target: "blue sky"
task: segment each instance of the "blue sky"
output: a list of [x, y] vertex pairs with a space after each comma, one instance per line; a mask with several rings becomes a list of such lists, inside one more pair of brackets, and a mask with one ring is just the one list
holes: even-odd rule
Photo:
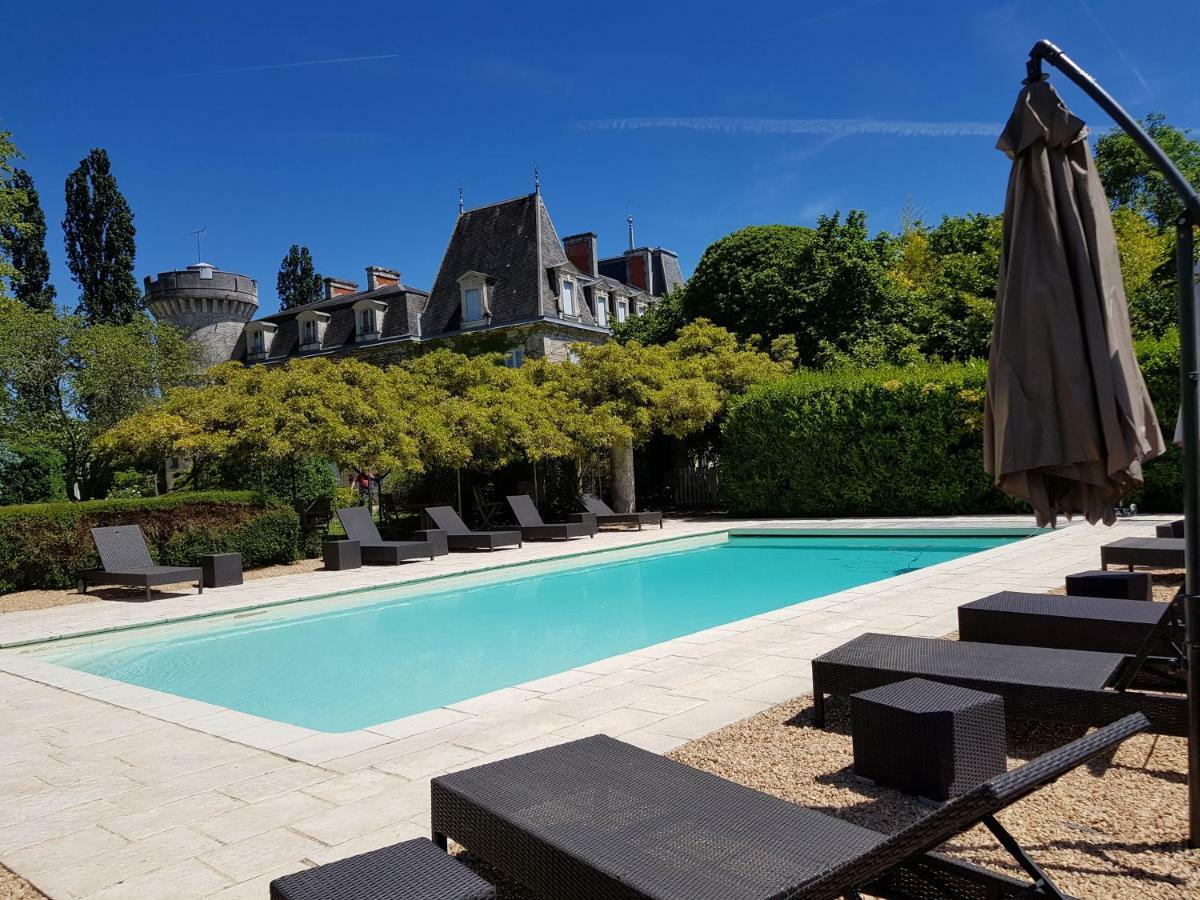
[[[973, 0], [753, 4], [600, 4], [320, 3], [299, 0], [273, 11], [243, 2], [59, 3], [11, 3], [3, 15], [9, 38], [0, 61], [0, 126], [12, 131], [41, 192], [49, 224], [48, 246], [61, 301], [73, 306], [78, 295], [62, 260], [62, 180], [92, 146], [106, 147], [137, 219], [137, 277], [194, 262], [193, 229], [206, 225], [205, 259], [259, 279], [263, 311], [276, 307], [273, 279], [290, 243], [308, 244], [322, 273], [361, 281], [367, 264], [400, 268], [407, 283], [430, 288], [454, 220], [460, 182], [470, 208], [530, 191], [535, 162], [559, 234], [595, 230], [604, 255], [624, 250], [626, 214], [636, 216], [638, 242], [673, 247], [689, 273], [708, 243], [741, 226], [770, 223], [812, 224], [821, 212], [865, 208], [873, 229], [895, 229], [907, 195], [930, 221], [948, 213], [1001, 209], [1008, 165], [993, 143], [1019, 88], [1026, 52], [1036, 39], [1049, 36], [1086, 67], [1136, 115], [1159, 109], [1179, 125], [1200, 127], [1200, 4], [1194, 1], [1052, 0], [990, 3]], [[1100, 113], [1060, 77], [1051, 77], [1080, 116], [1106, 128]]]

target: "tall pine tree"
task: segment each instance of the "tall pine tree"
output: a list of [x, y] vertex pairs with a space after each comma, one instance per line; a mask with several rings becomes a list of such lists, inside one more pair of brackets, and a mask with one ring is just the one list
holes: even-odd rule
[[322, 278], [315, 270], [309, 249], [305, 246], [293, 244], [281, 262], [277, 280], [277, 292], [281, 309], [288, 309], [322, 299]]
[[78, 312], [90, 323], [125, 324], [145, 306], [133, 272], [136, 249], [133, 215], [112, 174], [107, 152], [94, 148], [66, 180], [66, 210], [63, 227], [68, 266], [80, 290]]
[[10, 184], [19, 193], [16, 204], [17, 217], [22, 225], [10, 222], [0, 223], [0, 240], [8, 250], [14, 272], [10, 279], [13, 295], [30, 308], [41, 311], [53, 311], [56, 289], [49, 283], [50, 263], [45, 247], [46, 225], [38, 194], [30, 174], [22, 169], [15, 169]]

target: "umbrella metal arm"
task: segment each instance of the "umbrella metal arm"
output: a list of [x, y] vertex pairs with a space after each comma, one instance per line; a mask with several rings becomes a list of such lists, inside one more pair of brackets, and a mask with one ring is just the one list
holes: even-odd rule
[[1181, 336], [1181, 410], [1184, 439], [1184, 485], [1186, 577], [1184, 599], [1188, 697], [1189, 701], [1188, 748], [1189, 847], [1200, 847], [1200, 439], [1200, 333], [1198, 326], [1193, 227], [1200, 225], [1200, 195], [1141, 126], [1096, 80], [1048, 40], [1039, 41], [1031, 50], [1026, 66], [1028, 82], [1041, 79], [1043, 60], [1058, 69], [1092, 99], [1126, 132], [1158, 168], [1181, 200], [1185, 210], [1176, 224], [1179, 320]]

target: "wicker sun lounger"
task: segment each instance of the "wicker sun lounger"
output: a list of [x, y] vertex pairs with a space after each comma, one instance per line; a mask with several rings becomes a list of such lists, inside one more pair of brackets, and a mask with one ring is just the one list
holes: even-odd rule
[[636, 525], [639, 531], [645, 525], [657, 524], [663, 528], [663, 517], [661, 512], [651, 511], [624, 513], [616, 513], [601, 499], [597, 496], [592, 494], [583, 494], [580, 499], [586, 510], [595, 516], [599, 526], [603, 527], [607, 525], [615, 526]]
[[[1136, 713], [966, 791], [891, 836], [770, 796], [603, 735], [599, 735], [435, 778], [431, 790], [432, 830], [438, 844], [453, 839], [473, 855], [543, 897], [582, 900], [786, 900], [856, 896], [858, 891], [889, 898], [1004, 898], [1063, 895], [993, 816], [1017, 801], [1144, 729], [1147, 720]], [[931, 852], [935, 847], [982, 822], [1031, 877], [1022, 881]]]
[[1065, 596], [1004, 591], [958, 607], [959, 637], [960, 641], [1123, 653], [1131, 655], [1163, 656], [1179, 659], [1181, 654], [1174, 641], [1182, 641], [1180, 600], [1162, 603], [1102, 597]]
[[516, 519], [524, 540], [567, 540], [577, 537], [594, 537], [597, 529], [595, 518], [590, 516], [585, 520], [563, 523], [545, 523], [529, 495], [515, 495], [506, 497]]
[[1162, 538], [1185, 538], [1185, 520], [1179, 519], [1163, 525], [1156, 526], [1156, 536]]
[[425, 512], [438, 528], [446, 532], [449, 549], [454, 550], [480, 549], [493, 550], [499, 547], [514, 546], [521, 547], [523, 542], [522, 533], [516, 530], [473, 531], [468, 528], [453, 508], [446, 506], [425, 508]]
[[1185, 565], [1184, 551], [1185, 543], [1182, 538], [1126, 538], [1101, 546], [1101, 557], [1102, 569], [1107, 570], [1110, 565], [1127, 566], [1131, 572], [1135, 566], [1158, 568], [1184, 569]]
[[395, 565], [403, 561], [428, 558], [432, 559], [448, 552], [445, 535], [435, 530], [424, 532], [425, 539], [408, 541], [386, 541], [382, 539], [367, 507], [359, 506], [337, 510], [337, 516], [348, 539], [359, 543], [363, 563]]
[[1135, 712], [1145, 713], [1155, 733], [1185, 735], [1187, 712], [1185, 697], [1127, 690], [1139, 661], [1124, 654], [934, 639], [900, 635], [866, 633], [813, 660], [814, 723], [823, 726], [825, 694], [844, 696], [916, 676], [1001, 695], [1007, 718], [1098, 726]]
[[79, 592], [86, 595], [88, 585], [119, 585], [144, 587], [146, 601], [152, 600], [151, 588], [155, 586], [195, 581], [198, 593], [203, 593], [203, 580], [202, 569], [198, 567], [175, 567], [155, 565], [148, 551], [142, 531], [137, 524], [91, 528], [91, 535], [103, 567], [80, 572]]

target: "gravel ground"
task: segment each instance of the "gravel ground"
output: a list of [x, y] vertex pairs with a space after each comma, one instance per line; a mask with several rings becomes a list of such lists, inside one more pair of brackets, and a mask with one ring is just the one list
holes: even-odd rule
[[[0, 614], [22, 610], [41, 609], [73, 604], [100, 601], [131, 602], [144, 602], [144, 589], [125, 587], [94, 587], [88, 595], [82, 595], [75, 588], [54, 590], [29, 590], [0, 595]], [[249, 581], [272, 577], [310, 572], [324, 567], [322, 559], [306, 559], [285, 565], [277, 565], [244, 571], [244, 580]], [[164, 586], [164, 595], [169, 596], [192, 593], [195, 589], [194, 582], [175, 586]]]
[[40, 892], [27, 882], [0, 864], [0, 900], [44, 900], [45, 895]]

